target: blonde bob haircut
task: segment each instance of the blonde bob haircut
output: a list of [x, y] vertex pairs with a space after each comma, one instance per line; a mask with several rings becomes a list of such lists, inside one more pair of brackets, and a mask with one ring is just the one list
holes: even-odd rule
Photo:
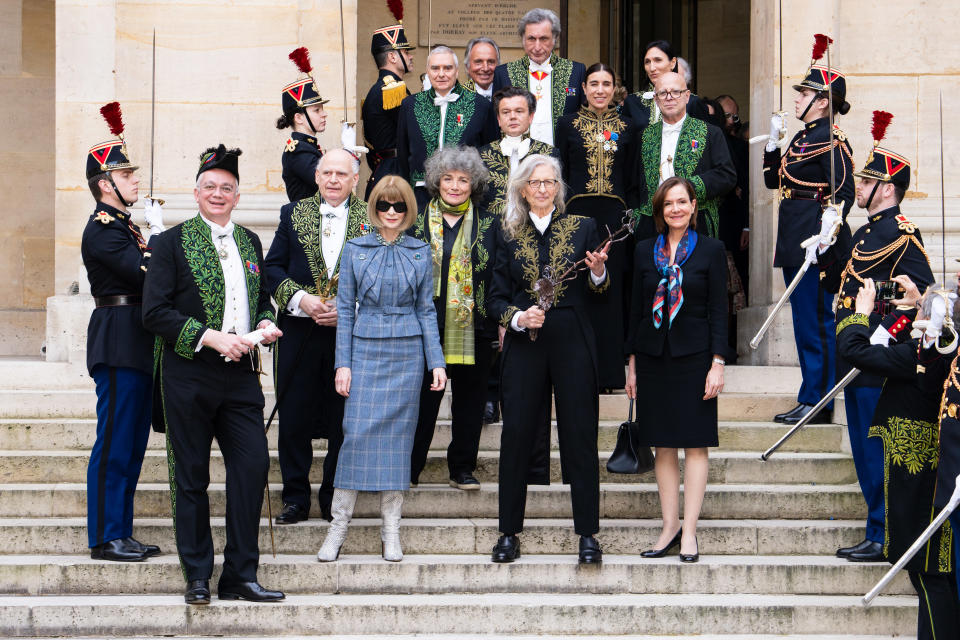
[[405, 201], [407, 210], [400, 228], [401, 233], [413, 226], [416, 221], [418, 213], [417, 205], [413, 190], [407, 181], [396, 175], [386, 175], [378, 182], [371, 192], [367, 205], [367, 215], [372, 226], [378, 229], [384, 228], [379, 213], [376, 209], [376, 203], [381, 200], [392, 202]]

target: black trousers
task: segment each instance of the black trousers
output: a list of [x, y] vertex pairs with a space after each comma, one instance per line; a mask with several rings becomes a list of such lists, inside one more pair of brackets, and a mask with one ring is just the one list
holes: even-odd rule
[[[300, 318], [282, 315], [279, 325], [284, 334], [275, 350], [275, 368], [278, 397], [283, 394], [279, 408], [278, 443], [279, 460], [283, 482], [282, 500], [284, 504], [294, 504], [309, 512], [311, 502], [309, 474], [313, 460], [312, 438], [319, 437], [328, 439], [327, 453], [324, 463], [323, 478], [318, 497], [322, 506], [329, 508], [332, 498], [337, 461], [343, 438], [344, 397], [336, 393], [334, 383], [335, 372], [334, 365], [336, 338], [336, 328], [316, 325], [312, 318]], [[297, 359], [302, 344], [304, 351]]]
[[550, 310], [535, 342], [525, 333], [509, 332], [505, 339], [501, 380], [502, 430], [499, 475], [499, 528], [504, 535], [513, 535], [522, 531], [526, 504], [528, 470], [532, 453], [542, 440], [543, 400], [552, 391], [555, 398], [561, 463], [565, 479], [570, 485], [575, 530], [578, 535], [593, 535], [599, 530], [598, 389], [594, 357], [585, 336], [590, 327], [580, 327], [580, 321], [572, 308], [563, 307]]
[[186, 360], [168, 351], [164, 354], [161, 383], [166, 423], [168, 462], [170, 473], [175, 536], [182, 569], [186, 580], [210, 579], [213, 569], [214, 553], [209, 520], [210, 514], [208, 494], [210, 450], [213, 438], [217, 440], [226, 467], [226, 542], [221, 582], [255, 582], [259, 557], [258, 538], [260, 517], [269, 464], [263, 414], [264, 400], [258, 377], [247, 357], [238, 363], [228, 363], [205, 348], [206, 353], [195, 355], [194, 360]]
[[960, 608], [958, 602], [957, 586], [954, 574], [934, 574], [909, 571], [910, 580], [918, 594], [919, 599], [917, 640], [952, 638], [960, 638]]
[[[484, 406], [486, 401], [486, 382], [491, 366], [494, 352], [489, 338], [477, 338], [475, 344], [475, 365], [448, 364], [446, 368], [452, 395], [451, 409], [452, 425], [452, 438], [447, 450], [447, 465], [451, 479], [458, 473], [471, 473], [476, 469]], [[427, 371], [421, 390], [418, 420], [411, 457], [411, 483], [417, 483], [426, 463], [430, 445], [434, 435], [436, 422], [444, 391], [431, 391], [432, 373]]]

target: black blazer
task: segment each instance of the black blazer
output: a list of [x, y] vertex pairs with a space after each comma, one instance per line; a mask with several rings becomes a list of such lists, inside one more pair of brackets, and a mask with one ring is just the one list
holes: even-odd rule
[[[405, 98], [400, 107], [397, 138], [397, 165], [399, 174], [413, 184], [424, 179], [424, 165], [426, 160], [438, 147], [436, 138], [440, 130], [439, 108], [432, 103], [436, 92], [432, 89]], [[448, 106], [446, 123], [444, 128], [445, 146], [455, 145], [480, 147], [496, 139], [500, 133], [491, 102], [464, 87], [458, 83], [452, 91], [460, 96], [457, 101]], [[428, 131], [433, 139], [428, 142], [423, 135]], [[462, 122], [457, 123], [458, 116]]]
[[681, 267], [683, 274], [682, 286], [684, 301], [671, 327], [666, 309], [660, 329], [654, 327], [652, 308], [654, 298], [661, 276], [656, 267], [653, 253], [656, 237], [639, 241], [635, 249], [634, 266], [633, 293], [627, 353], [661, 356], [668, 340], [671, 356], [678, 357], [709, 351], [715, 354], [727, 355], [727, 267], [724, 244], [718, 240], [699, 233], [697, 244], [693, 252]]
[[[89, 219], [82, 236], [81, 253], [93, 297], [125, 295], [140, 297], [151, 252], [141, 248], [133, 229], [140, 229], [130, 221], [130, 215], [103, 203], [98, 203], [95, 212]], [[141, 320], [141, 305], [95, 307], [89, 322], [87, 337], [87, 367], [90, 372], [98, 363], [113, 367], [134, 368], [149, 374], [152, 370], [153, 350], [153, 337], [143, 328]]]
[[[553, 53], [549, 60], [553, 68], [553, 74], [557, 82], [551, 82], [552, 123], [555, 131], [559, 118], [563, 115], [576, 113], [582, 105], [586, 105], [586, 98], [581, 86], [585, 83], [586, 66], [582, 63], [562, 58]], [[523, 56], [517, 60], [499, 65], [495, 70], [492, 85], [493, 93], [508, 86], [518, 86], [529, 90], [529, 72], [530, 60], [528, 56]]]
[[317, 193], [318, 187], [316, 180], [316, 169], [323, 153], [319, 147], [317, 137], [293, 131], [286, 143], [282, 157], [282, 177], [288, 199], [293, 202], [310, 197]]
[[[209, 361], [224, 362], [217, 352], [206, 347], [195, 353], [195, 349], [207, 328], [221, 330], [224, 302], [224, 281], [219, 258], [210, 236], [209, 228], [198, 215], [160, 234], [153, 243], [151, 265], [145, 283], [143, 297], [143, 324], [146, 329], [160, 337], [165, 345], [164, 352], [190, 360], [197, 356]], [[276, 320], [268, 291], [261, 275], [263, 262], [262, 248], [258, 235], [236, 224], [234, 234], [245, 268], [251, 331], [263, 319]]]

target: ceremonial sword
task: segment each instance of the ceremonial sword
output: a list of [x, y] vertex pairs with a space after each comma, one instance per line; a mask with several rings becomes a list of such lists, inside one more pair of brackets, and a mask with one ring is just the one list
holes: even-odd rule
[[153, 198], [154, 176], [155, 126], [156, 94], [156, 33], [154, 28], [152, 39], [152, 65], [151, 98], [151, 122], [150, 145], [150, 175], [149, 194], [147, 198], [161, 205], [164, 205], [164, 200]]

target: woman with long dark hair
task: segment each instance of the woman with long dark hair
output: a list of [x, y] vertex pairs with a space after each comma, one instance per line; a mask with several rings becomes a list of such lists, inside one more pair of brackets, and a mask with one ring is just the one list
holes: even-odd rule
[[[648, 83], [646, 88], [628, 95], [624, 101], [621, 110], [624, 116], [632, 121], [640, 133], [649, 125], [660, 120], [660, 113], [654, 97], [654, 85], [657, 79], [665, 73], [678, 71], [678, 56], [671, 44], [665, 40], [654, 40], [645, 46], [643, 56], [643, 64]], [[687, 113], [699, 119], [705, 119], [709, 112], [699, 97], [691, 93], [687, 107]]]

